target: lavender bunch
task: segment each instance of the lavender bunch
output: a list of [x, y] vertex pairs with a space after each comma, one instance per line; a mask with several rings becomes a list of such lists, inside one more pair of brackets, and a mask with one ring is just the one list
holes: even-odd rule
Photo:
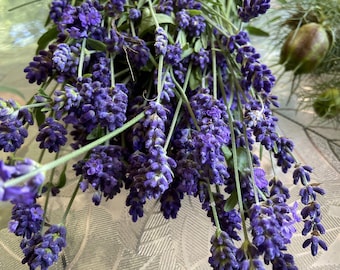
[[[91, 192], [94, 205], [104, 204], [103, 200], [113, 199], [124, 187], [128, 192], [126, 202], [133, 222], [144, 216], [144, 204], [149, 200], [159, 200], [160, 209], [166, 219], [178, 217], [182, 205], [181, 200], [187, 196], [197, 197], [216, 231], [211, 240], [211, 256], [208, 261], [213, 269], [263, 269], [266, 263], [274, 269], [297, 269], [293, 256], [286, 251], [296, 230], [295, 225], [303, 219], [304, 224], [303, 235], [309, 235], [302, 245], [311, 248], [312, 255], [316, 255], [319, 247], [327, 249], [326, 243], [321, 238], [326, 231], [321, 222], [321, 207], [316, 198], [326, 192], [309, 177], [312, 170], [308, 165], [300, 165], [295, 156], [293, 142], [279, 134], [273, 108], [280, 106], [272, 92], [275, 82], [275, 77], [252, 45], [248, 33], [238, 26], [267, 11], [270, 1], [245, 1], [237, 8], [232, 1], [213, 2], [192, 0], [162, 1], [89, 0], [81, 1], [53, 0], [50, 5], [49, 26], [37, 54], [24, 70], [28, 82], [40, 85], [39, 90], [27, 104], [21, 107], [13, 101], [0, 100], [0, 149], [6, 152], [13, 152], [12, 158], [0, 162], [0, 199], [11, 201], [14, 205], [9, 230], [23, 239], [21, 245], [24, 256], [23, 263], [27, 263], [31, 269], [46, 269], [53, 264], [66, 244], [66, 221], [78, 190]], [[266, 150], [272, 158], [274, 164], [287, 174], [293, 167], [293, 184], [303, 184], [299, 196], [304, 207], [300, 213], [287, 202], [290, 197], [288, 189], [276, 175], [269, 181], [270, 171], [265, 171], [255, 150], [257, 146]], [[42, 209], [48, 209], [48, 199], [42, 208], [40, 197], [53, 198], [67, 183], [76, 180], [78, 184], [58, 225], [50, 225], [45, 222], [51, 219]], [[36, 163], [29, 159], [20, 160], [15, 151], [21, 147], [29, 132], [38, 129], [36, 140], [42, 152]], [[75, 159], [72, 169], [66, 180], [67, 163]], [[63, 172], [59, 177], [53, 168], [64, 164]], [[50, 178], [45, 180], [42, 173], [50, 169]], [[53, 155], [55, 161], [45, 162], [48, 155]]]

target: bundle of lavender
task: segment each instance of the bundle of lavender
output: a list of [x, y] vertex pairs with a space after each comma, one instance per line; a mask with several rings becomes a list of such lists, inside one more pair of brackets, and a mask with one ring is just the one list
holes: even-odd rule
[[[175, 218], [180, 210], [182, 199], [186, 196], [198, 197], [216, 231], [211, 238], [211, 255], [208, 260], [213, 269], [263, 269], [270, 264], [273, 269], [297, 269], [292, 255], [287, 252], [297, 222], [304, 222], [302, 234], [306, 236], [302, 246], [311, 248], [312, 255], [316, 255], [320, 247], [327, 251], [326, 243], [319, 237], [326, 232], [321, 222], [320, 205], [316, 198], [326, 192], [318, 184], [311, 181], [312, 168], [299, 162], [294, 155], [294, 143], [277, 132], [277, 120], [271, 108], [279, 106], [276, 96], [271, 93], [276, 78], [262, 61], [244, 28], [251, 19], [266, 12], [270, 6], [269, 0], [241, 1], [237, 4], [232, 1], [160, 0], [89, 0], [85, 1], [53, 0], [50, 5], [48, 30], [39, 40], [37, 54], [24, 70], [28, 81], [39, 85], [38, 91], [26, 105], [21, 106], [12, 100], [0, 100], [0, 149], [5, 152], [12, 152], [7, 159], [0, 162], [0, 200], [12, 202], [13, 207], [9, 230], [22, 239], [23, 263], [34, 269], [47, 269], [58, 260], [67, 243], [66, 219], [78, 192], [91, 192], [93, 203], [97, 205], [114, 198], [123, 189], [129, 190], [125, 201], [134, 222], [143, 217], [143, 207], [148, 200], [159, 200], [160, 210], [166, 219]], [[59, 194], [69, 181], [79, 181], [59, 224], [50, 224], [47, 212], [50, 201]], [[277, 165], [285, 173], [292, 173], [293, 184], [301, 186], [301, 213], [297, 204], [288, 205], [289, 190], [275, 173]], [[15, 155], [22, 146], [30, 131], [37, 132], [36, 140], [41, 148], [41, 155], [35, 160]], [[261, 166], [261, 151], [267, 151], [272, 161], [272, 172], [266, 172]], [[52, 155], [53, 161], [42, 164], [47, 155]], [[73, 177], [65, 176], [66, 169], [73, 170]], [[64, 166], [60, 175], [54, 169], [58, 166]]]

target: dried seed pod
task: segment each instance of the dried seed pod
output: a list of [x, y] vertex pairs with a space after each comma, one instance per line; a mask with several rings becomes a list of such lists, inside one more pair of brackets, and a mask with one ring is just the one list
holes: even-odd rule
[[309, 73], [313, 71], [324, 59], [330, 47], [331, 42], [328, 34], [326, 29], [320, 24], [314, 23], [309, 23], [302, 26], [298, 29], [291, 31], [288, 36], [281, 50], [280, 60], [280, 64], [284, 65], [286, 71], [293, 70], [296, 75], [300, 74]]
[[329, 119], [336, 118], [334, 117], [340, 116], [340, 89], [338, 88], [330, 88], [328, 89], [317, 96], [313, 103], [313, 107], [317, 115], [324, 118]]

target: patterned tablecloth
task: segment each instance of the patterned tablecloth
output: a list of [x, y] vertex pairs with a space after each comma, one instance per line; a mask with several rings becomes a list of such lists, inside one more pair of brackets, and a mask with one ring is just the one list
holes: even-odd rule
[[[125, 204], [126, 192], [124, 191], [113, 200], [104, 202], [98, 208], [92, 204], [90, 193], [78, 194], [68, 220], [68, 245], [60, 261], [50, 269], [98, 269], [137, 270], [141, 269], [188, 270], [209, 269], [208, 258], [210, 254], [210, 239], [214, 229], [199, 203], [197, 198], [187, 198], [182, 201], [182, 207], [176, 220], [165, 220], [159, 210], [159, 203], [154, 201], [148, 202], [145, 209], [145, 216], [136, 223], [132, 222]], [[281, 79], [275, 88], [274, 93], [279, 96], [282, 106], [276, 113], [279, 119], [280, 131], [294, 141], [296, 146], [295, 152], [302, 163], [313, 166], [313, 181], [320, 183], [327, 193], [321, 200], [323, 215], [323, 223], [327, 231], [323, 238], [329, 246], [328, 252], [321, 251], [316, 257], [312, 257], [309, 250], [302, 249], [303, 236], [296, 234], [288, 251], [294, 254], [299, 268], [307, 270], [331, 270], [340, 269], [340, 195], [340, 132], [331, 125], [312, 123], [313, 116], [311, 111], [305, 110], [295, 111], [297, 101], [294, 96], [286, 106], [286, 101], [289, 94], [289, 75]], [[31, 41], [23, 45], [12, 42], [10, 46], [0, 46], [0, 85], [12, 86], [21, 90], [28, 99], [35, 89], [28, 86], [21, 71], [32, 57], [35, 48]], [[20, 238], [8, 233], [5, 220], [11, 212], [7, 204], [0, 204], [0, 269], [28, 269], [21, 264], [22, 253], [19, 247]], [[58, 199], [51, 200], [53, 215], [57, 221], [62, 214], [75, 184], [71, 183]], [[29, 138], [20, 153], [28, 157], [34, 158], [37, 145], [33, 143], [33, 138]], [[299, 188], [292, 185], [291, 173], [285, 176], [278, 172], [281, 177], [290, 187], [292, 196], [291, 202], [297, 199]], [[7, 24], [6, 28], [0, 28], [0, 38], [3, 34], [25, 26]], [[276, 51], [265, 55], [268, 60], [277, 58]], [[8, 44], [8, 39], [0, 41], [3, 45]], [[35, 27], [39, 30], [43, 25], [38, 23]], [[70, 174], [68, 181], [73, 180]]]

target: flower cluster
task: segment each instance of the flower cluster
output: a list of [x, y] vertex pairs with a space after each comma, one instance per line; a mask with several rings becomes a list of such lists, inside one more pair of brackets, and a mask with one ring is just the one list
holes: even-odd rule
[[0, 160], [0, 201], [10, 201], [14, 203], [19, 203], [30, 204], [35, 201], [35, 199], [38, 195], [39, 190], [43, 183], [46, 176], [41, 172], [28, 179], [24, 184], [17, 183], [13, 183], [11, 179], [20, 177], [25, 175], [37, 169], [38, 169], [39, 165], [34, 161], [27, 158], [23, 160], [15, 160], [6, 165], [4, 161]]
[[58, 260], [59, 254], [66, 245], [66, 230], [64, 226], [60, 225], [53, 225], [42, 235], [38, 233], [28, 239], [23, 239], [20, 245], [23, 251], [25, 257], [22, 261], [23, 264], [27, 263], [30, 267], [30, 269], [35, 269], [39, 268], [46, 270], [54, 263]]
[[[27, 105], [21, 107], [13, 101], [0, 100], [0, 149], [6, 152], [14, 152], [20, 148], [28, 134], [27, 127], [35, 122], [38, 132], [36, 139], [42, 151], [41, 160], [48, 154], [54, 154], [58, 159], [39, 167], [32, 160], [0, 162], [0, 200], [11, 200], [14, 204], [9, 228], [15, 235], [23, 237], [21, 245], [24, 255], [23, 263], [28, 263], [31, 269], [46, 269], [58, 260], [59, 253], [66, 245], [66, 220], [78, 189], [91, 194], [94, 205], [104, 204], [103, 200], [114, 199], [123, 187], [128, 191], [125, 202], [132, 220], [136, 221], [144, 215], [144, 206], [148, 200], [158, 200], [164, 219], [176, 218], [182, 206], [181, 200], [187, 196], [197, 197], [216, 231], [211, 240], [211, 256], [208, 261], [213, 269], [264, 269], [264, 264], [271, 264], [274, 269], [296, 269], [293, 256], [286, 251], [300, 219], [296, 204], [289, 206], [287, 201], [290, 196], [288, 190], [276, 175], [270, 180], [254, 150], [258, 145], [268, 152], [281, 170], [287, 174], [294, 165], [293, 184], [303, 184], [300, 193], [303, 209], [301, 213], [304, 224], [303, 235], [312, 234], [304, 243], [304, 247], [311, 245], [313, 256], [318, 252], [318, 246], [328, 249], [320, 236], [326, 232], [321, 223], [321, 207], [316, 198], [326, 192], [315, 183], [311, 183], [311, 167], [298, 165], [294, 153], [294, 143], [277, 132], [277, 120], [271, 106], [278, 107], [277, 97], [271, 93], [276, 79], [251, 43], [248, 33], [230, 22], [240, 20], [246, 22], [269, 9], [269, 1], [243, 1], [239, 9], [229, 7], [229, 18], [225, 19], [224, 4], [214, 6], [210, 1], [187, 0], [167, 1], [84, 0], [78, 1], [53, 0], [50, 6], [50, 29], [45, 34], [48, 44], [42, 45], [38, 53], [24, 70], [28, 82], [42, 85]], [[58, 194], [68, 181], [74, 181], [79, 176], [79, 180], [59, 225], [50, 225], [45, 222], [47, 214], [42, 211], [38, 197]], [[51, 170], [51, 182], [43, 183], [43, 171], [52, 169], [61, 164], [66, 164], [61, 177]], [[66, 180], [64, 171], [76, 157], [73, 167]]]

